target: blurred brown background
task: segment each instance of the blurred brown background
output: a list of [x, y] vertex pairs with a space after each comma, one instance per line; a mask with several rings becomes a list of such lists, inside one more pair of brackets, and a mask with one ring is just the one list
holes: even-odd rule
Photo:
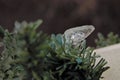
[[120, 0], [0, 0], [0, 25], [4, 26], [4, 28], [8, 28], [11, 31], [14, 26], [14, 23], [16, 20], [20, 22], [24, 20], [28, 21], [35, 21], [38, 19], [43, 19], [44, 22], [40, 28], [40, 29], [49, 34], [54, 33], [62, 33], [68, 28], [83, 25], [94, 25], [96, 29], [92, 35], [88, 37], [88, 44], [92, 46], [94, 45], [94, 37], [95, 39], [98, 32], [102, 32], [105, 35], [112, 31], [113, 32], [119, 34], [120, 34]]

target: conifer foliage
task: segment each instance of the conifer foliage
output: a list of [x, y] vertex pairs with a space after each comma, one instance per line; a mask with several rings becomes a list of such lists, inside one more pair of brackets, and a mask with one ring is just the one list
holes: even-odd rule
[[[1, 37], [0, 47], [2, 47], [4, 48], [2, 52], [0, 54], [0, 80], [100, 80], [102, 73], [108, 69], [110, 67], [106, 66], [104, 66], [108, 63], [104, 59], [99, 56], [98, 57], [94, 51], [93, 53], [93, 49], [89, 47], [86, 47], [86, 41], [84, 40], [81, 44], [81, 48], [77, 47], [73, 47], [71, 44], [67, 44], [63, 34], [59, 34], [55, 35], [53, 34], [50, 36], [42, 32], [43, 31], [37, 32], [36, 29], [38, 28], [42, 21], [41, 20], [37, 20], [39, 21], [29, 23], [25, 22], [25, 21], [21, 23], [17, 22], [15, 24], [15, 28], [12, 33], [7, 30], [4, 30], [1, 26], [0, 29], [0, 39]], [[97, 63], [96, 60], [97, 58], [101, 58], [100, 59]]]

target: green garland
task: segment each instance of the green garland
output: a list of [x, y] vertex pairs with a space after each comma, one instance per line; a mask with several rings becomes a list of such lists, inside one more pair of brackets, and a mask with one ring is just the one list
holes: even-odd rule
[[120, 38], [118, 34], [114, 34], [113, 32], [110, 32], [107, 36], [106, 38], [102, 33], [98, 33], [98, 37], [99, 38], [95, 39], [96, 47], [99, 48], [104, 47], [118, 43], [120, 43]]
[[[83, 41], [81, 45], [82, 48], [81, 49], [77, 48], [72, 48], [74, 47], [70, 44], [67, 44], [65, 39], [63, 35], [61, 34], [54, 35], [54, 34], [50, 36], [40, 31], [41, 32], [37, 32], [36, 30], [41, 23], [43, 21], [39, 20], [37, 22], [31, 23], [24, 22], [20, 23], [16, 22], [14, 31], [11, 33], [10, 33], [6, 30], [2, 29], [2, 27], [0, 27], [0, 31], [1, 35], [0, 36], [2, 40], [1, 43], [4, 45], [2, 45], [4, 48], [3, 52], [0, 55], [0, 80], [100, 80], [102, 73], [108, 69], [110, 67], [106, 66], [104, 66], [108, 63], [104, 59], [99, 56], [98, 57], [94, 51], [93, 53], [93, 49], [89, 47], [86, 47], [86, 41]], [[100, 58], [100, 60], [97, 64], [96, 59], [99, 58]]]

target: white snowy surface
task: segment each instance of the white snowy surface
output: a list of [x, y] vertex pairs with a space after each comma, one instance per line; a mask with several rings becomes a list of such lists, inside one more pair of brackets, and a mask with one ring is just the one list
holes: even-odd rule
[[109, 62], [108, 63], [107, 65], [111, 67], [105, 72], [104, 72], [102, 76], [105, 78], [100, 80], [120, 80], [120, 44], [116, 44], [114, 45], [110, 46], [98, 49], [95, 50], [95, 52], [105, 59], [107, 59], [105, 60]]

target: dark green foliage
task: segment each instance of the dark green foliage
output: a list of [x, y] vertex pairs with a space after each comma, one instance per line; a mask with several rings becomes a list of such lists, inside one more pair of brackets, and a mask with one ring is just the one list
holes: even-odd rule
[[4, 35], [3, 42], [1, 42], [3, 47], [4, 47], [4, 51], [1, 53], [0, 54], [1, 54], [0, 59], [0, 80], [15, 80], [19, 77], [20, 80], [22, 78], [19, 76], [22, 76], [21, 72], [23, 71], [22, 65], [21, 67], [20, 65], [16, 63], [16, 53], [17, 51], [16, 40], [15, 36], [17, 36], [10, 33], [6, 30], [5, 32], [4, 30]]
[[[101, 59], [99, 55], [98, 57], [94, 51], [93, 53], [93, 49], [88, 47], [86, 49], [86, 43], [85, 39], [81, 44], [80, 47], [76, 47], [71, 44], [66, 43], [66, 41], [63, 35], [61, 34], [55, 35], [51, 35], [51, 37], [41, 32], [37, 32], [36, 30], [39, 25], [41, 24], [41, 20], [38, 20], [37, 22], [31, 23], [24, 22], [20, 23], [16, 22], [14, 31], [11, 33], [10, 33], [6, 30], [4, 31], [1, 27], [0, 30], [1, 34], [2, 33], [1, 39], [2, 39], [1, 44], [4, 48], [3, 52], [1, 53], [0, 60], [0, 80], [99, 80], [101, 76], [101, 74], [109, 68], [104, 66], [108, 63], [102, 57]], [[98, 58], [100, 58], [100, 61], [96, 62], [97, 57]]]
[[[29, 24], [26, 22], [18, 23], [17, 21], [15, 24], [15, 29], [12, 34], [7, 31], [4, 31], [4, 35], [3, 41], [5, 48], [4, 52], [2, 53], [1, 62], [0, 64], [2, 64], [1, 67], [2, 68], [1, 71], [4, 70], [6, 71], [2, 72], [0, 72], [5, 74], [0, 74], [4, 77], [1, 77], [2, 80], [16, 80], [16, 77], [19, 80], [30, 80], [34, 79], [37, 80], [41, 79], [42, 75], [42, 72], [45, 66], [44, 65], [44, 56], [46, 56], [45, 52], [46, 53], [47, 52], [46, 48], [47, 48], [46, 44], [48, 39], [47, 35], [42, 33], [42, 32], [37, 33], [36, 30], [39, 25], [41, 22], [41, 20], [38, 21], [34, 23], [29, 23]], [[20, 74], [18, 78], [16, 75], [16, 72], [12, 71], [17, 67], [17, 69], [15, 70], [19, 70], [19, 67], [21, 72], [22, 73], [18, 73]], [[12, 74], [4, 73], [7, 71], [8, 72], [9, 70], [9, 68]], [[8, 67], [7, 70], [4, 68]], [[20, 71], [17, 71], [18, 72]], [[15, 79], [14, 77], [15, 76]]]
[[120, 43], [120, 39], [118, 35], [113, 33], [114, 32], [110, 32], [107, 36], [108, 37], [104, 37], [102, 33], [98, 33], [98, 39], [95, 40], [96, 46], [98, 48], [108, 46], [113, 44]]
[[19, 54], [18, 60], [21, 65], [22, 63], [22, 65], [26, 71], [26, 74], [24, 78], [22, 79], [29, 80], [33, 79], [37, 80], [40, 80], [43, 76], [44, 72], [43, 72], [45, 68], [44, 58], [46, 55], [47, 52], [48, 54], [48, 50], [46, 50], [47, 48], [47, 43], [48, 37], [47, 35], [42, 33], [43, 32], [38, 32], [37, 34], [36, 30], [41, 23], [41, 20], [39, 20], [33, 23], [29, 23], [29, 24], [26, 22], [24, 22], [20, 23], [16, 22], [15, 30], [14, 30], [17, 34], [19, 36], [17, 36], [19, 51], [18, 55]]
[[47, 60], [50, 67], [49, 66], [49, 71], [50, 71], [52, 76], [52, 80], [99, 80], [101, 76], [102, 73], [110, 67], [104, 67], [104, 64], [105, 66], [107, 62], [102, 58], [96, 66], [96, 58], [100, 57], [96, 55], [97, 54], [92, 51], [94, 50], [88, 47], [87, 49], [85, 46], [85, 41], [81, 44], [82, 48], [83, 49], [75, 48], [70, 44], [66, 44], [64, 38], [65, 37], [59, 34], [57, 35], [52, 35], [51, 42], [50, 47], [51, 45], [51, 50], [48, 56], [47, 57], [48, 60]]

